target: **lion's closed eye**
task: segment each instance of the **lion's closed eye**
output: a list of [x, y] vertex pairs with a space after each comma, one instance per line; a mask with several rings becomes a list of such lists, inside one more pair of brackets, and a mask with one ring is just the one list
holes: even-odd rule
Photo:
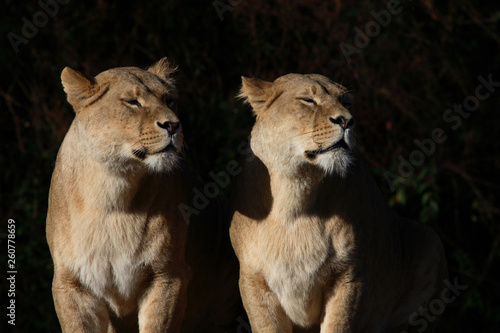
[[125, 100], [125, 103], [129, 106], [136, 107], [140, 107], [138, 108], [142, 107], [142, 104], [136, 99], [128, 99], [130, 100]]
[[313, 106], [317, 106], [317, 102], [313, 99], [305, 97], [298, 97], [300, 98], [296, 98], [300, 101], [306, 104], [313, 105]]

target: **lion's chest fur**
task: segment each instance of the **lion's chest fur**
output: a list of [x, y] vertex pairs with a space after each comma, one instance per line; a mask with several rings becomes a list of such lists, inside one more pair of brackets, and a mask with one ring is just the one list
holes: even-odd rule
[[72, 266], [72, 271], [82, 284], [91, 290], [97, 296], [105, 299], [119, 313], [121, 308], [126, 311], [123, 307], [127, 302], [135, 297], [134, 292], [144, 278], [142, 271], [149, 264], [148, 259], [141, 251], [144, 238], [141, 234], [146, 220], [145, 216], [122, 213], [108, 213], [86, 220], [82, 216], [73, 220], [81, 223], [72, 223], [72, 240], [68, 245], [73, 257]]
[[[313, 219], [302, 219], [287, 225], [279, 224], [274, 225], [257, 237], [258, 241], [257, 250], [260, 255], [255, 259], [260, 267], [268, 286], [278, 298], [287, 315], [297, 324], [308, 325], [318, 320], [321, 312], [322, 304], [322, 295], [324, 276], [328, 269], [333, 251], [329, 237], [325, 235], [322, 225]], [[273, 239], [266, 240], [266, 235], [274, 235]]]

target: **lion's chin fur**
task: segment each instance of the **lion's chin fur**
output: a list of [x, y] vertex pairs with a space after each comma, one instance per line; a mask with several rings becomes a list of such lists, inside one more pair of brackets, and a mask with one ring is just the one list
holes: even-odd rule
[[149, 155], [143, 162], [147, 168], [148, 171], [154, 173], [160, 173], [169, 172], [176, 168], [177, 165], [179, 164], [180, 158], [179, 156], [173, 153], [160, 153], [162, 154]]
[[142, 160], [132, 155], [128, 146], [124, 145], [107, 151], [95, 153], [93, 148], [90, 154], [93, 159], [94, 159], [112, 174], [120, 175], [124, 177], [128, 177], [132, 174], [140, 175], [149, 173], [151, 174], [168, 173], [176, 169], [180, 162], [181, 158], [178, 152], [172, 152], [172, 151], [146, 155]]
[[347, 176], [351, 167], [354, 163], [355, 159], [352, 153], [344, 151], [338, 151], [334, 153], [333, 157], [331, 153], [323, 154], [316, 157], [316, 165], [321, 168], [324, 172], [325, 176], [335, 175], [339, 176], [343, 178]]

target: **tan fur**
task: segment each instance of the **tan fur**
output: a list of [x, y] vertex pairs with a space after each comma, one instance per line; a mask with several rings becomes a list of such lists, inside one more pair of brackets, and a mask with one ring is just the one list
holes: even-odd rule
[[311, 332], [399, 332], [409, 326], [409, 316], [441, 289], [447, 272], [441, 240], [430, 228], [420, 223], [402, 218], [393, 213], [385, 203], [356, 150], [350, 109], [351, 97], [345, 88], [320, 75], [289, 74], [270, 82], [244, 78], [240, 96], [250, 103], [257, 117], [251, 136], [252, 157], [247, 159], [243, 172], [237, 182], [233, 202], [234, 212], [230, 230], [231, 240], [240, 264], [240, 290], [253, 332], [264, 333], [271, 332], [282, 333], [307, 330]]
[[[186, 333], [191, 331], [188, 326], [196, 324], [195, 319], [206, 320], [206, 314], [214, 311], [213, 294], [224, 290], [230, 295], [225, 298], [235, 302], [237, 283], [228, 277], [237, 275], [237, 261], [232, 261], [230, 247], [215, 244], [224, 224], [214, 204], [187, 221], [179, 209], [179, 204], [192, 204], [193, 190], [198, 184], [179, 156], [183, 141], [182, 129], [177, 116], [175, 102], [177, 91], [171, 76], [174, 69], [165, 58], [146, 70], [132, 67], [110, 69], [92, 79], [66, 67], [61, 75], [64, 88], [75, 111], [76, 115], [59, 151], [50, 189], [47, 223], [47, 237], [54, 263], [53, 298], [63, 332], [179, 332], [184, 324]], [[186, 304], [197, 310], [197, 319], [187, 318], [182, 325]], [[204, 244], [200, 243], [197, 230], [209, 227], [216, 229], [204, 235], [210, 237]], [[227, 265], [217, 264], [216, 258], [227, 258]], [[206, 261], [201, 265], [195, 258], [202, 253]], [[189, 241], [188, 255], [192, 262], [188, 265], [185, 251]], [[188, 241], [188, 221], [193, 234]], [[191, 280], [193, 285], [187, 285], [193, 273], [199, 274]], [[201, 289], [198, 285], [203, 282], [209, 291]], [[227, 322], [233, 318], [218, 318]]]

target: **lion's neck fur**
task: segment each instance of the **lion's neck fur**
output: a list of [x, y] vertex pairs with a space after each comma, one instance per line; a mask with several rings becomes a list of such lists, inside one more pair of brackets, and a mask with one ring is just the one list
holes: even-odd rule
[[325, 171], [316, 166], [303, 164], [295, 167], [288, 165], [285, 173], [280, 170], [274, 170], [272, 166], [268, 169], [270, 188], [273, 200], [273, 213], [276, 216], [287, 217], [287, 220], [295, 220], [301, 216], [320, 215], [326, 211], [336, 211], [339, 215], [350, 208], [358, 202], [365, 193], [358, 193], [357, 189], [371, 187], [372, 183], [368, 182], [365, 176], [363, 167], [359, 165], [352, 165], [356, 170], [352, 173], [356, 175], [349, 174], [344, 177], [336, 174], [325, 174]]
[[[105, 211], [126, 211], [131, 209], [139, 192], [146, 190], [144, 184], [145, 178], [150, 177], [145, 171], [138, 168], [128, 167], [123, 167], [124, 162], [111, 160], [110, 158], [108, 162], [103, 163], [104, 158], [95, 155], [92, 150], [94, 148], [86, 143], [85, 135], [80, 127], [81, 125], [75, 120], [70, 129], [72, 135], [67, 135], [61, 149], [60, 158], [64, 160], [58, 164], [63, 166], [58, 174], [65, 179], [67, 185], [71, 186], [71, 191], [77, 193], [77, 197], [85, 201], [85, 205], [88, 205], [94, 209]], [[154, 182], [148, 182], [149, 191], [154, 190]], [[72, 151], [78, 151], [78, 154], [73, 154]]]
[[316, 200], [318, 185], [323, 178], [322, 174], [314, 172], [310, 173], [311, 170], [302, 170], [302, 172], [298, 170], [296, 174], [290, 173], [284, 174], [270, 170], [270, 180], [271, 190], [273, 197], [273, 205], [278, 216], [286, 216], [290, 219], [294, 219], [303, 214], [313, 205]]
[[[364, 168], [360, 164], [361, 160], [357, 154], [353, 157], [352, 170], [343, 175], [333, 172], [329, 174], [319, 166], [307, 162], [303, 159], [288, 157], [295, 156], [295, 152], [288, 151], [284, 154], [279, 151], [294, 149], [287, 146], [273, 146], [273, 151], [261, 143], [266, 142], [265, 137], [270, 134], [261, 128], [257, 122], [252, 131], [251, 149], [256, 158], [262, 162], [263, 167], [256, 168], [258, 173], [267, 173], [269, 177], [270, 190], [273, 202], [272, 209], [276, 216], [287, 217], [288, 220], [293, 220], [302, 215], [310, 215], [319, 209], [325, 208], [321, 205], [327, 205], [329, 209], [338, 202], [339, 197], [345, 197], [363, 185], [359, 183], [366, 181]], [[273, 142], [280, 141], [276, 137]], [[358, 183], [354, 187], [353, 182]]]

